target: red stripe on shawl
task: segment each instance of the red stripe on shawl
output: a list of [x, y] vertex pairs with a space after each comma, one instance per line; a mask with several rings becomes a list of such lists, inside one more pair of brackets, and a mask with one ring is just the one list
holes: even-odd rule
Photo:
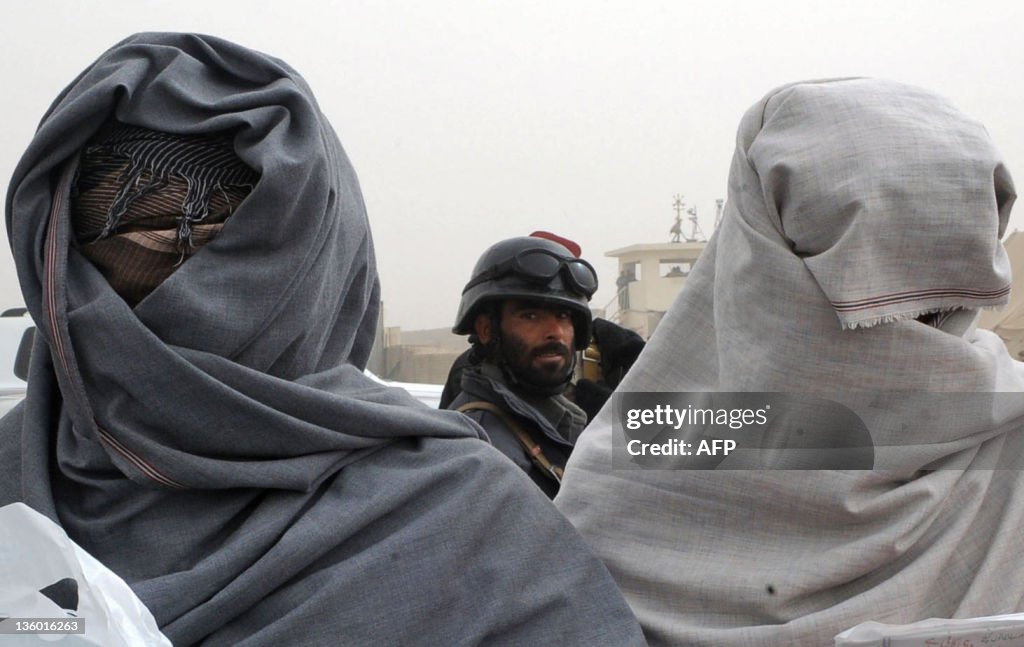
[[130, 450], [122, 444], [107, 431], [97, 426], [99, 433], [100, 440], [109, 446], [120, 454], [146, 476], [153, 480], [173, 488], [182, 489], [186, 489], [183, 485], [165, 476], [149, 463]]
[[883, 305], [888, 305], [925, 298], [931, 299], [952, 296], [980, 300], [996, 298], [1006, 295], [1011, 291], [1008, 285], [996, 290], [986, 291], [963, 289], [952, 289], [940, 288], [925, 290], [905, 292], [859, 300], [849, 301], [839, 301], [831, 302], [834, 309], [841, 311], [855, 311]]
[[[69, 381], [72, 375], [65, 349], [63, 337], [59, 329], [56, 312], [57, 293], [56, 274], [56, 261], [58, 249], [56, 230], [57, 219], [64, 199], [63, 191], [58, 190], [55, 195], [48, 225], [45, 264], [45, 273], [47, 316], [50, 327], [54, 350]], [[165, 476], [148, 462], [134, 453], [97, 425], [100, 440], [115, 450], [136, 467], [139, 471], [152, 480], [167, 486], [180, 489], [185, 489], [183, 485]], [[65, 170], [59, 186], [68, 186], [71, 164]]]

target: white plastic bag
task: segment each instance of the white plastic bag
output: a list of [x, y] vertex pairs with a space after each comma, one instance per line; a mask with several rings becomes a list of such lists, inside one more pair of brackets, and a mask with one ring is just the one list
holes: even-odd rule
[[862, 623], [837, 635], [834, 641], [835, 647], [1024, 647], [1024, 613], [951, 620], [934, 618], [906, 625], [889, 625], [876, 622]]
[[[21, 618], [46, 619], [57, 621], [83, 619], [85, 634], [60, 634], [35, 632], [38, 625], [28, 626], [30, 633], [10, 634], [12, 620], [3, 621], [0, 645], [29, 645], [56, 644], [60, 646], [91, 645], [106, 647], [171, 646], [170, 641], [160, 632], [152, 615], [123, 580], [74, 543], [61, 528], [42, 515], [21, 503], [15, 503], [0, 508], [0, 618]], [[68, 624], [57, 622], [56, 626], [66, 628]]]

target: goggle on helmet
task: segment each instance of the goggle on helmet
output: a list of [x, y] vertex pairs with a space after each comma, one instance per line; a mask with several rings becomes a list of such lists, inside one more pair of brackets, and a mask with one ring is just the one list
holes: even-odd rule
[[591, 318], [588, 302], [598, 287], [596, 271], [587, 261], [577, 258], [563, 246], [550, 240], [532, 237], [518, 237], [500, 241], [484, 252], [474, 268], [473, 275], [464, 288], [453, 332], [457, 334], [471, 334], [478, 311], [485, 303], [509, 299], [524, 299], [568, 308], [573, 314], [575, 344], [577, 349], [584, 349], [589, 342]]

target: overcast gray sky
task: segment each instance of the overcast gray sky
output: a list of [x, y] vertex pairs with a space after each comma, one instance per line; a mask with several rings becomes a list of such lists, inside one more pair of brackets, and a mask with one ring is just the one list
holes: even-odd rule
[[[1019, 182], [1024, 184], [1024, 47], [1021, 43], [1024, 3], [927, 1], [851, 2], [690, 0], [559, 1], [415, 0], [299, 1], [5, 0], [0, 28], [0, 73], [5, 89], [0, 106], [0, 188], [6, 194], [8, 180], [42, 113], [62, 88], [105, 49], [130, 33], [153, 30], [196, 31], [220, 36], [283, 58], [307, 78], [352, 160], [361, 181], [374, 234], [385, 303], [385, 323], [408, 329], [451, 326], [460, 292], [479, 253], [497, 239], [545, 228], [577, 240], [599, 271], [603, 286], [593, 301], [601, 307], [613, 298], [615, 265], [603, 252], [631, 243], [668, 241], [675, 193], [698, 208], [705, 233], [711, 234], [715, 198], [723, 197], [736, 126], [745, 109], [775, 86], [800, 79], [845, 76], [882, 76], [924, 86], [950, 96], [964, 111], [985, 123]], [[21, 299], [6, 242], [0, 256], [0, 305], [19, 305]], [[1024, 228], [1023, 204], [1011, 224]]]

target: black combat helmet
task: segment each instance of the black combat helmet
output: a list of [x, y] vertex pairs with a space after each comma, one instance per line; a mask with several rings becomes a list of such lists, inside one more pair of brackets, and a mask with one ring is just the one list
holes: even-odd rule
[[457, 334], [473, 334], [476, 316], [487, 303], [509, 299], [522, 299], [567, 307], [572, 314], [574, 329], [574, 344], [577, 349], [585, 349], [589, 343], [592, 317], [588, 304], [598, 285], [596, 273], [591, 265], [584, 260], [576, 257], [563, 245], [546, 239], [526, 236], [507, 239], [494, 244], [483, 253], [474, 268], [472, 277], [464, 288], [453, 332]]

